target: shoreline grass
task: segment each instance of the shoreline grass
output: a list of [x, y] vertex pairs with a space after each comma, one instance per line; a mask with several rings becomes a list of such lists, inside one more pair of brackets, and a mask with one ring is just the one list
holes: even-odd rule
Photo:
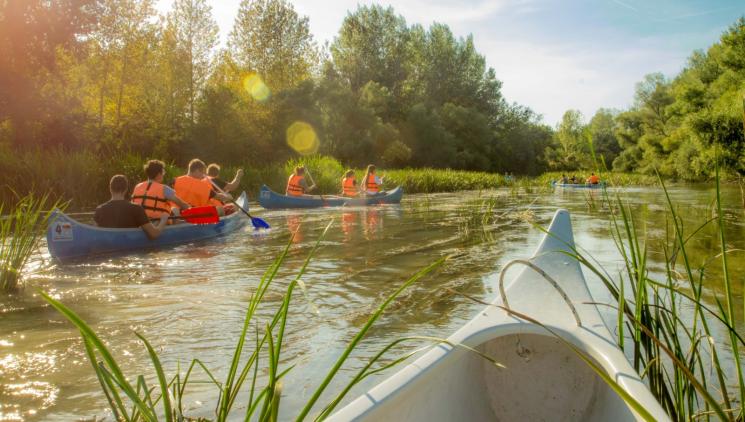
[[[5, 204], [15, 204], [18, 200], [17, 190], [21, 196], [34, 192], [48, 192], [50, 200], [68, 202], [70, 211], [88, 211], [109, 198], [108, 181], [113, 174], [125, 174], [133, 186], [143, 178], [142, 167], [147, 158], [124, 153], [102, 158], [98, 153], [86, 151], [67, 152], [61, 149], [16, 151], [0, 144], [0, 175], [4, 181], [0, 186], [0, 201]], [[515, 176], [508, 178], [501, 174], [461, 170], [425, 168], [404, 168], [400, 169], [380, 169], [378, 173], [386, 176], [385, 187], [390, 188], [401, 184], [406, 194], [450, 192], [469, 190], [486, 190], [506, 187], [516, 191], [521, 190], [527, 193], [549, 191], [551, 182], [561, 178], [562, 172], [549, 172], [536, 176]], [[221, 178], [231, 180], [238, 168], [244, 168], [245, 174], [238, 189], [248, 191], [250, 198], [255, 198], [264, 183], [277, 192], [283, 192], [289, 175], [296, 164], [305, 164], [319, 188], [315, 192], [326, 195], [339, 194], [342, 176], [347, 169], [342, 163], [332, 157], [322, 156], [309, 156], [289, 160], [283, 163], [271, 163], [260, 166], [222, 165]], [[605, 172], [600, 175], [612, 186], [659, 186], [657, 178], [651, 175]], [[185, 162], [180, 166], [168, 161], [166, 156], [167, 170], [166, 181], [185, 173]], [[565, 172], [583, 178], [589, 175], [589, 171]], [[355, 169], [358, 179], [364, 175], [364, 169]], [[739, 179], [732, 178], [732, 183], [740, 185]]]

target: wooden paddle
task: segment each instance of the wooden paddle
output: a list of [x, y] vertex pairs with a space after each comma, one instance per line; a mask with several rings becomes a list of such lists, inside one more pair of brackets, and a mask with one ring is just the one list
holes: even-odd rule
[[[260, 218], [254, 217], [245, 209], [238, 204], [235, 200], [232, 199], [228, 200], [250, 218], [250, 220], [255, 229], [270, 229], [271, 227], [266, 221]], [[212, 179], [208, 179], [216, 191], [223, 194], [227, 194], [221, 188], [216, 185]]]
[[[314, 187], [318, 187], [317, 186], [314, 179], [311, 174], [308, 168], [307, 169], [306, 167], [305, 172], [308, 176], [308, 177], [311, 181], [312, 185], [314, 185]], [[327, 202], [323, 195], [319, 193], [318, 195], [322, 201], [325, 207], [326, 205], [327, 207]]]

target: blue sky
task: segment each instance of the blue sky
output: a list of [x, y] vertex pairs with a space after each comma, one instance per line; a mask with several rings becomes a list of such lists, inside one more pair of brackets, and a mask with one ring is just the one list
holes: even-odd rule
[[[684, 66], [687, 58], [694, 49], [707, 49], [740, 16], [745, 14], [745, 0], [402, 0], [377, 2], [364, 0], [291, 0], [298, 13], [309, 16], [311, 29], [319, 44], [332, 40], [349, 10], [355, 10], [358, 4], [389, 4], [411, 24], [418, 23], [428, 27], [433, 21], [448, 24], [458, 37], [473, 34], [476, 46], [503, 83], [503, 93], [508, 101], [526, 105], [543, 116], [546, 123], [555, 125], [567, 109], [579, 109], [588, 120], [599, 107], [624, 109], [631, 104], [635, 85], [646, 73], [660, 72], [673, 77]], [[232, 27], [240, 0], [209, 0], [224, 39]], [[164, 13], [170, 8], [172, 0], [157, 0], [159, 10]]]

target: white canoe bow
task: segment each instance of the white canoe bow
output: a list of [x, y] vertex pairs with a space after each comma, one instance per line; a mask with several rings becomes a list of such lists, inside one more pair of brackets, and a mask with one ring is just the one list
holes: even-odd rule
[[[642, 419], [573, 350], [542, 327], [519, 319], [494, 306], [489, 306], [447, 340], [453, 344], [462, 344], [478, 349], [506, 367], [502, 370], [474, 352], [444, 344], [438, 345], [401, 370], [331, 416], [330, 421], [395, 421], [553, 421], [570, 420], [629, 421]], [[571, 251], [574, 245], [569, 211], [558, 210], [547, 233], [529, 262], [544, 272], [548, 277], [525, 265], [516, 277], [500, 289], [502, 294], [492, 304], [506, 307], [529, 316], [547, 326], [588, 355], [613, 379], [633, 397], [658, 421], [670, 419], [631, 366], [604, 323], [591, 296], [577, 260], [560, 251]]]

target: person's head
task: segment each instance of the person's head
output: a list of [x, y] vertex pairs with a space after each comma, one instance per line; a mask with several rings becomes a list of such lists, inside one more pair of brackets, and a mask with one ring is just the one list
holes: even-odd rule
[[367, 168], [367, 173], [370, 174], [374, 174], [376, 169], [376, 168], [373, 164], [369, 164]]
[[155, 180], [160, 176], [162, 177], [165, 173], [165, 165], [163, 161], [157, 160], [149, 160], [144, 166], [144, 171], [146, 175], [149, 180]]
[[206, 171], [208, 176], [214, 178], [219, 177], [220, 172], [221, 168], [218, 164], [214, 163], [210, 163], [207, 167]]
[[305, 167], [301, 165], [302, 166], [297, 166], [294, 171], [295, 173], [295, 175], [300, 176], [304, 175], [305, 171]]
[[347, 178], [351, 178], [355, 176], [355, 174], [354, 170], [348, 169], [350, 170], [347, 170], [344, 177]]
[[204, 175], [206, 167], [205, 163], [201, 160], [196, 158], [189, 162], [188, 169], [188, 174], [194, 177], [198, 178], [202, 178]]
[[591, 176], [594, 176], [594, 172], [593, 173], [592, 171]]
[[123, 195], [127, 193], [128, 189], [128, 182], [127, 177], [121, 174], [118, 174], [113, 176], [110, 180], [109, 186], [110, 192], [112, 196], [117, 195]]

